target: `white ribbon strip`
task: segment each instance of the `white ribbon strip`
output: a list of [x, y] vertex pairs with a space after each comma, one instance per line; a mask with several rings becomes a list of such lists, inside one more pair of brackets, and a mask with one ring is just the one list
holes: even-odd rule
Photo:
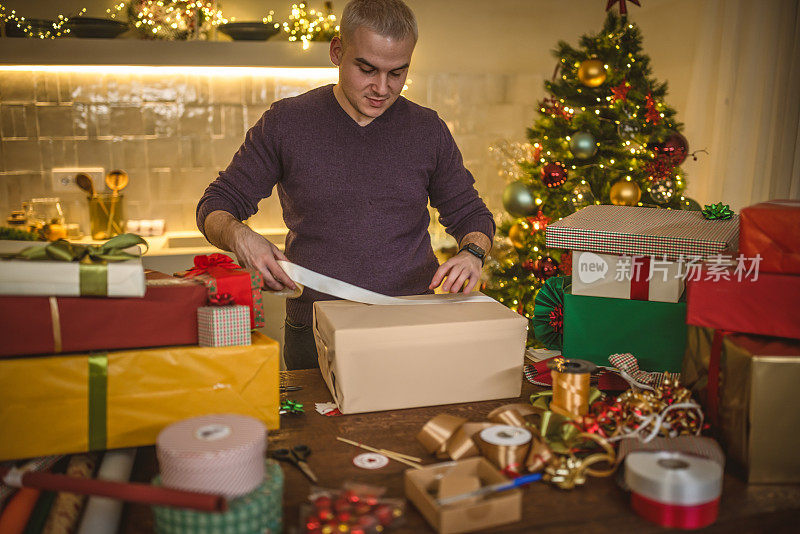
[[388, 296], [362, 288], [315, 272], [287, 261], [278, 260], [279, 265], [293, 281], [322, 293], [343, 299], [367, 304], [380, 305], [409, 305], [478, 302], [496, 302], [491, 297], [478, 293], [474, 293], [446, 298], [406, 299]]

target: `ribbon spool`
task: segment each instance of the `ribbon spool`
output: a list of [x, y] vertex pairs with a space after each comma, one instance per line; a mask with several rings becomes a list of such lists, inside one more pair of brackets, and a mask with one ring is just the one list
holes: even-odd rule
[[266, 427], [257, 419], [247, 416], [231, 414], [218, 414], [198, 417], [177, 422], [164, 429], [158, 436], [156, 445], [162, 483], [168, 487], [223, 495], [228, 498], [234, 498], [250, 493], [262, 484], [265, 475]]
[[519, 427], [507, 425], [496, 425], [483, 429], [478, 435], [477, 441], [483, 456], [506, 473], [511, 474], [518, 474], [524, 470], [524, 464], [533, 437], [530, 431]]
[[642, 517], [661, 526], [688, 529], [702, 528], [711, 524], [716, 520], [722, 488], [723, 468], [717, 461], [677, 452], [666, 451], [650, 452], [639, 451], [628, 454], [625, 460], [625, 481], [632, 491], [631, 500], [632, 507]]
[[574, 417], [587, 415], [589, 407], [589, 398], [591, 373], [596, 370], [596, 365], [583, 360], [567, 360], [558, 358], [548, 362], [548, 367], [551, 371], [553, 390], [553, 396], [549, 406], [551, 411], [567, 417]]
[[[183, 508], [152, 506], [156, 529], [159, 534], [214, 534], [232, 532], [240, 534], [282, 533], [283, 473], [277, 461], [269, 460], [260, 462], [266, 476], [256, 489], [244, 496], [231, 500], [228, 504], [228, 510], [222, 513], [214, 512], [202, 512]], [[161, 477], [156, 477], [152, 483], [157, 486], [162, 484]]]

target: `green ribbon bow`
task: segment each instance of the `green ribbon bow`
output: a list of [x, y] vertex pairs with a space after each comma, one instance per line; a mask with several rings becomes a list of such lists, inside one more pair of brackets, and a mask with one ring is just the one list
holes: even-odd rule
[[[552, 451], [561, 454], [568, 454], [574, 445], [577, 436], [580, 432], [577, 427], [569, 423], [571, 418], [562, 415], [549, 410], [549, 405], [553, 394], [552, 390], [531, 394], [530, 401], [533, 407], [542, 410], [539, 426], [540, 434]], [[601, 392], [592, 386], [589, 392], [589, 405], [601, 397]]]
[[288, 400], [281, 403], [279, 413], [282, 414], [294, 415], [297, 414], [304, 414], [304, 408], [303, 404], [292, 400]]
[[50, 260], [72, 262], [79, 262], [80, 294], [84, 296], [107, 296], [107, 262], [124, 261], [141, 257], [127, 252], [123, 249], [140, 244], [144, 245], [146, 253], [148, 245], [144, 239], [136, 234], [126, 233], [114, 237], [100, 245], [85, 245], [77, 244], [61, 239], [44, 246], [35, 246], [26, 248], [16, 254], [4, 255], [4, 259], [43, 260]]
[[704, 218], [710, 220], [726, 220], [732, 218], [734, 212], [730, 209], [729, 205], [721, 203], [705, 205], [702, 211]]

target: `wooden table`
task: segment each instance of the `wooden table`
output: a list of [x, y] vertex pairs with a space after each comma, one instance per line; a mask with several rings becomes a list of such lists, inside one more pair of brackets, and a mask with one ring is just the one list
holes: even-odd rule
[[[492, 409], [516, 399], [331, 417], [316, 414], [314, 402], [331, 402], [331, 397], [318, 370], [282, 372], [285, 385], [302, 385], [303, 391], [289, 393], [288, 398], [302, 402], [307, 410], [304, 415], [282, 417], [282, 429], [270, 433], [268, 448], [281, 448], [303, 443], [313, 448], [309, 463], [320, 480], [320, 486], [339, 488], [344, 481], [353, 480], [388, 488], [386, 496], [403, 498], [403, 473], [407, 466], [392, 461], [382, 469], [371, 471], [356, 467], [351, 460], [364, 451], [335, 440], [336, 436], [343, 436], [379, 448], [386, 448], [426, 459], [427, 464], [435, 461], [414, 438], [423, 424], [436, 414], [445, 413], [462, 416], [475, 421], [483, 420]], [[666, 530], [639, 518], [630, 507], [628, 494], [619, 488], [613, 478], [590, 478], [585, 485], [570, 491], [563, 491], [544, 483], [534, 483], [524, 490], [523, 518], [521, 522], [497, 528], [494, 532], [659, 532]], [[787, 532], [800, 530], [800, 485], [748, 485], [734, 475], [726, 473], [719, 518], [707, 532]], [[296, 468], [284, 464], [285, 481], [284, 500], [284, 532], [297, 532], [299, 505], [307, 500], [310, 483]], [[127, 534], [153, 533], [153, 518], [148, 506], [128, 505], [125, 509], [121, 531]], [[134, 471], [135, 481], [149, 481], [157, 470], [153, 446], [140, 449]], [[406, 523], [391, 532], [434, 532], [410, 502], [407, 502]], [[525, 382], [522, 398], [526, 400], [537, 388]], [[413, 391], [413, 384], [408, 384], [409, 391]]]

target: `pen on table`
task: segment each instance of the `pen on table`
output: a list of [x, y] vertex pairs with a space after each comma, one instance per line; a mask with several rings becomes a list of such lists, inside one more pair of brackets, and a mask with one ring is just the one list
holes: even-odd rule
[[437, 504], [441, 506], [445, 506], [462, 500], [474, 497], [480, 497], [491, 493], [495, 493], [516, 488], [541, 479], [542, 477], [541, 472], [522, 476], [508, 482], [504, 482], [483, 487], [473, 491], [441, 499], [437, 499]]

